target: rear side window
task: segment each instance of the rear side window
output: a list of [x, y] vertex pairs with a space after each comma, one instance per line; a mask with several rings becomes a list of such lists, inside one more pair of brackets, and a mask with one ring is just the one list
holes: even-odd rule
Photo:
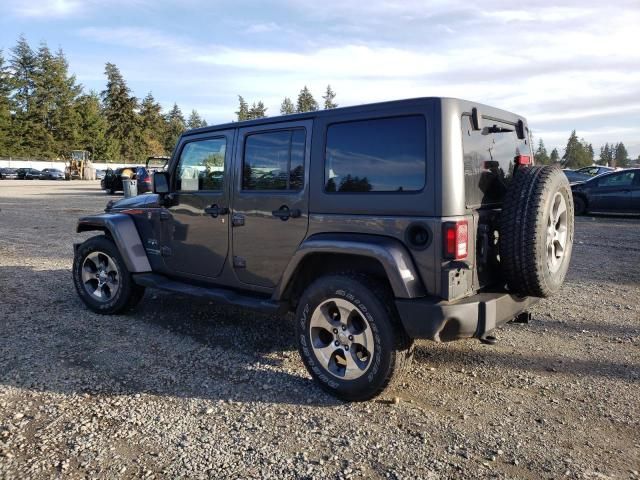
[[613, 174], [608, 175], [602, 178], [598, 182], [598, 187], [624, 187], [633, 185], [634, 176], [635, 172], [631, 172], [624, 172]]
[[423, 116], [412, 116], [367, 120], [333, 124], [328, 127], [325, 154], [325, 192], [413, 192], [422, 190], [425, 184], [426, 174], [426, 123]]
[[246, 137], [243, 166], [242, 190], [292, 190], [297, 191], [302, 190], [304, 181], [305, 129], [293, 129], [253, 134]]
[[481, 130], [473, 130], [470, 116], [464, 115], [462, 119], [462, 129], [466, 203], [468, 207], [488, 206], [501, 204], [512, 176], [514, 165], [514, 158], [519, 155], [532, 155], [526, 139], [518, 139], [515, 126], [498, 121], [484, 120], [486, 126]]

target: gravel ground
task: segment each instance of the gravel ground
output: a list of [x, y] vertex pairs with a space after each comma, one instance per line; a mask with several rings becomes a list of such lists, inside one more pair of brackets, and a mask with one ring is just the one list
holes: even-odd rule
[[71, 281], [72, 243], [82, 236], [73, 233], [77, 216], [102, 210], [108, 198], [94, 182], [34, 182], [2, 181], [0, 185], [0, 478], [250, 478], [640, 478], [640, 217], [582, 217], [577, 220], [574, 256], [568, 279], [560, 294], [536, 306], [530, 324], [510, 324], [498, 331], [499, 343], [491, 347], [472, 340], [448, 344], [418, 343], [414, 365], [403, 386], [374, 401], [355, 404], [340, 403], [320, 391], [307, 375], [294, 347], [292, 319], [266, 316], [148, 290], [142, 304], [131, 315], [103, 317], [90, 313], [79, 301]]

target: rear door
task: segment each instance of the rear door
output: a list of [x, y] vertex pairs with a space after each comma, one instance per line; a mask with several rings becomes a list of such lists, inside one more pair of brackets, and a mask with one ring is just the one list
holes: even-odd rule
[[602, 176], [597, 180], [597, 184], [590, 193], [589, 198], [590, 209], [594, 210], [615, 211], [630, 211], [632, 208], [632, 191], [634, 184], [634, 171], [622, 171]]
[[306, 234], [308, 225], [308, 169], [312, 128], [312, 120], [265, 125], [240, 129], [236, 149], [234, 168], [235, 172], [232, 221], [233, 265], [236, 275], [241, 282], [251, 286], [273, 287], [277, 284], [287, 264]]
[[163, 242], [162, 253], [167, 270], [172, 273], [192, 277], [201, 277], [205, 279], [213, 279], [221, 273], [228, 253], [229, 179], [227, 166], [230, 162], [234, 130], [228, 130], [188, 139], [180, 145], [177, 163], [173, 166], [171, 199], [170, 204], [163, 213]]

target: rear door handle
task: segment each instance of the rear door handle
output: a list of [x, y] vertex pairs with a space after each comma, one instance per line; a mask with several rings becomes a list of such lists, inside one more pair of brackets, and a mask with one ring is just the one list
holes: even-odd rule
[[290, 218], [296, 218], [300, 217], [302, 213], [300, 209], [289, 209], [289, 206], [283, 205], [277, 210], [272, 210], [272, 215], [279, 218], [284, 221], [288, 220]]
[[216, 218], [220, 215], [225, 215], [229, 213], [229, 209], [226, 207], [219, 207], [219, 206], [215, 204], [210, 207], [208, 207], [204, 208], [204, 212], [214, 218]]

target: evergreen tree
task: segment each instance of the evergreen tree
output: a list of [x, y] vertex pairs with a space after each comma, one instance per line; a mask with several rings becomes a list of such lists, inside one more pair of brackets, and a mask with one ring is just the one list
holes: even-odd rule
[[239, 110], [235, 112], [237, 116], [237, 120], [239, 121], [243, 121], [249, 119], [249, 109], [248, 104], [244, 99], [242, 96], [238, 96], [239, 102]]
[[335, 96], [336, 98], [336, 93], [332, 90], [330, 85], [327, 85], [326, 93], [325, 94], [322, 98], [324, 99], [324, 109], [331, 109], [339, 107], [337, 106], [339, 105], [334, 102]]
[[613, 145], [609, 146], [608, 141], [604, 146], [600, 148], [600, 156], [598, 162], [600, 165], [611, 166], [613, 163], [614, 152], [613, 149]]
[[24, 36], [20, 36], [15, 47], [11, 49], [10, 67], [13, 73], [13, 85], [14, 89], [11, 99], [11, 105], [15, 112], [12, 124], [14, 149], [15, 154], [29, 154], [34, 146], [33, 139], [30, 135], [37, 123], [33, 117], [33, 110], [32, 106], [35, 87], [35, 79], [37, 64], [36, 54], [29, 45]]
[[107, 129], [107, 124], [105, 118], [102, 113], [99, 95], [93, 91], [88, 94], [83, 95], [78, 98], [76, 109], [79, 119], [79, 134], [78, 143], [79, 149], [86, 150], [90, 153], [90, 158], [94, 161], [104, 161], [108, 154], [107, 149], [107, 142], [105, 137]]
[[589, 151], [588, 146], [584, 140], [579, 140], [574, 129], [568, 140], [563, 159], [564, 166], [568, 168], [578, 168], [592, 164], [593, 159], [589, 157]]
[[618, 167], [625, 168], [629, 166], [629, 162], [628, 153], [624, 144], [621, 142], [615, 145], [614, 159], [613, 166]]
[[557, 148], [554, 148], [551, 153], [550, 158], [550, 164], [554, 165], [558, 163], [560, 160], [559, 154]]
[[187, 122], [187, 128], [190, 129], [200, 128], [206, 126], [206, 123], [195, 109], [193, 109], [191, 113]]
[[37, 63], [36, 55], [29, 45], [24, 36], [20, 36], [16, 45], [11, 51], [12, 54], [10, 64], [13, 73], [15, 93], [13, 99], [16, 110], [22, 112], [28, 112], [35, 87], [35, 75]]
[[0, 50], [0, 156], [7, 156], [13, 154], [12, 121], [10, 96], [12, 89], [11, 76], [5, 61], [2, 50]]
[[162, 114], [162, 106], [156, 101], [151, 92], [149, 92], [146, 97], [141, 101], [139, 113], [142, 131], [142, 136], [146, 150], [146, 155], [166, 155], [167, 151], [165, 147], [165, 140], [167, 133], [165, 120]]
[[300, 91], [297, 101], [296, 111], [299, 113], [313, 111], [317, 111], [319, 107], [317, 101], [313, 97], [307, 86], [303, 86], [305, 87]]
[[281, 115], [285, 115], [294, 114], [295, 112], [295, 107], [293, 103], [289, 97], [285, 97], [281, 105], [280, 110]]
[[167, 130], [165, 145], [165, 147], [168, 152], [172, 152], [175, 147], [180, 136], [186, 130], [186, 123], [181, 110], [175, 102], [174, 105], [166, 116]]
[[67, 156], [70, 151], [76, 149], [79, 138], [79, 118], [76, 107], [77, 100], [83, 88], [76, 84], [75, 76], [69, 75], [67, 62], [64, 54], [60, 49], [54, 56], [46, 44], [42, 42], [37, 55], [37, 68], [35, 73], [33, 101], [34, 128], [32, 135], [37, 144], [33, 153], [39, 156], [47, 158], [59, 158]]
[[539, 165], [546, 165], [550, 164], [550, 160], [547, 151], [541, 138], [538, 143], [538, 147], [534, 155], [535, 163]]
[[249, 111], [248, 115], [248, 119], [252, 119], [263, 118], [267, 116], [266, 113], [267, 108], [264, 105], [262, 101], [257, 102], [259, 103], [254, 103]]
[[107, 161], [117, 161], [125, 163], [138, 161], [142, 161], [144, 157], [144, 145], [141, 139], [139, 122], [136, 112], [138, 105], [137, 99], [130, 94], [130, 90], [117, 66], [108, 62], [105, 67], [105, 73], [107, 77], [107, 83], [106, 88], [101, 94], [103, 102], [103, 110], [107, 124], [106, 140], [108, 144], [107, 155]]

